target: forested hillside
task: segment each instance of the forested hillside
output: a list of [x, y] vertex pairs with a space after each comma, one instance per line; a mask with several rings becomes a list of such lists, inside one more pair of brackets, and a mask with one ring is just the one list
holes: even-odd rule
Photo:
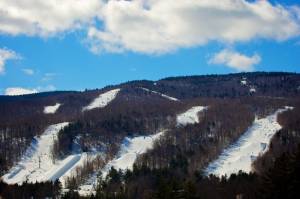
[[[70, 91], [42, 93], [20, 96], [0, 96], [0, 173], [4, 180], [0, 185], [0, 195], [6, 198], [18, 198], [26, 192], [23, 198], [35, 198], [56, 197], [61, 194], [66, 198], [91, 196], [99, 198], [282, 198], [282, 194], [289, 192], [288, 198], [295, 198], [298, 191], [299, 184], [300, 104], [300, 75], [292, 73], [271, 73], [258, 72], [223, 75], [173, 77], [155, 81], [134, 81], [94, 90], [88, 90], [80, 92]], [[257, 119], [264, 118], [287, 106], [291, 107], [278, 115], [278, 121], [282, 128], [272, 138], [268, 147], [257, 157], [253, 157], [252, 173], [240, 173], [225, 177], [209, 175], [204, 172], [207, 166], [227, 148], [237, 141]], [[134, 151], [134, 165], [132, 170], [118, 170], [107, 166], [113, 164], [119, 158], [125, 158], [124, 162], [130, 162], [123, 155], [135, 137], [139, 140], [148, 140], [149, 136], [155, 136], [146, 151]], [[35, 176], [36, 171], [42, 173], [44, 168], [40, 162], [42, 154], [48, 150], [47, 159], [52, 163], [46, 166], [52, 169], [41, 178]], [[51, 125], [59, 124], [69, 122], [50, 136], [47, 128]], [[19, 180], [19, 185], [9, 185], [5, 183], [12, 179]], [[46, 149], [34, 143], [46, 142], [51, 147]], [[180, 122], [178, 118], [179, 114], [185, 114], [184, 122]], [[193, 107], [202, 107], [197, 111], [192, 113]], [[271, 190], [279, 190], [275, 193]]]

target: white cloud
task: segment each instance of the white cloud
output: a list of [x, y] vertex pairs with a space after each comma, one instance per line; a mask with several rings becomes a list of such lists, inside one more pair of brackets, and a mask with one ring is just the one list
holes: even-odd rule
[[[149, 54], [167, 53], [182, 48], [186, 48], [204, 45], [208, 42], [213, 41], [232, 43], [242, 41], [247, 41], [257, 38], [273, 39], [280, 41], [298, 36], [300, 32], [300, 10], [298, 6], [285, 7], [279, 4], [272, 4], [268, 1], [224, 0], [133, 0], [61, 0], [28, 0], [24, 1], [14, 0], [0, 0], [0, 33], [16, 35], [21, 34], [36, 35], [44, 37], [78, 29], [87, 31], [87, 42], [91, 50], [96, 53], [104, 51], [115, 52], [131, 51]], [[101, 28], [95, 26], [97, 21]]]
[[10, 87], [12, 88], [7, 88], [5, 91], [5, 95], [15, 96], [16, 95], [24, 95], [29, 94], [36, 93], [39, 91], [35, 89], [30, 89], [19, 87]]
[[212, 56], [208, 62], [210, 64], [216, 64], [225, 65], [238, 71], [253, 71], [255, 65], [259, 64], [261, 60], [261, 57], [257, 54], [255, 54], [251, 56], [244, 55], [238, 52], [231, 50], [226, 49], [216, 53], [213, 57]]
[[100, 8], [101, 2], [100, 0], [45, 0], [47, 1], [39, 0], [28, 0], [24, 1], [16, 0], [0, 0], [0, 32], [15, 35], [20, 34], [46, 36], [52, 35], [57, 33], [77, 29], [91, 22], [91, 19], [96, 16]]
[[149, 54], [157, 54], [170, 52], [178, 49], [204, 45], [208, 42], [213, 41], [217, 41], [226, 43], [243, 42], [258, 38], [262, 38], [273, 39], [279, 41], [285, 40], [299, 35], [300, 31], [300, 22], [299, 15], [300, 11], [294, 7], [284, 7], [278, 4], [274, 5], [266, 1], [258, 1], [250, 2], [243, 0], [191, 0], [187, 1], [161, 0], [136, 0], [130, 1], [120, 0], [118, 1], [109, 1], [103, 6], [100, 17], [104, 24], [102, 29], [90, 27], [88, 33], [88, 38], [91, 50], [94, 52], [108, 51], [113, 52], [131, 51]]
[[20, 95], [24, 95], [36, 93], [41, 92], [52, 91], [56, 90], [55, 86], [51, 85], [47, 85], [49, 86], [40, 86], [36, 88], [30, 88], [16, 87], [12, 87], [6, 88], [4, 94], [7, 95], [13, 96]]
[[15, 59], [19, 59], [19, 56], [14, 51], [4, 48], [0, 49], [0, 74], [3, 74], [5, 71], [5, 67], [6, 61]]
[[21, 70], [27, 75], [34, 75], [34, 70], [33, 69], [25, 68]]

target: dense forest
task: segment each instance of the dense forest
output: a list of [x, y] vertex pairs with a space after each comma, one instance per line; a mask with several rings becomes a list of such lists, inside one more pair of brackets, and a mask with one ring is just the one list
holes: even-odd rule
[[[26, 149], [35, 138], [42, 134], [49, 125], [64, 122], [71, 122], [59, 132], [52, 151], [53, 161], [62, 159], [74, 152], [74, 143], [82, 152], [101, 151], [105, 155], [86, 163], [82, 168], [78, 169], [77, 175], [67, 180], [69, 191], [62, 190], [59, 182], [32, 183], [25, 183], [21, 185], [8, 185], [1, 182], [0, 195], [5, 198], [41, 198], [50, 197], [55, 198], [62, 195], [66, 198], [74, 198], [79, 197], [76, 189], [90, 174], [103, 168], [109, 160], [116, 156], [125, 137], [144, 136], [154, 134], [166, 129], [165, 134], [155, 142], [153, 149], [149, 150], [145, 153], [138, 156], [132, 171], [120, 171], [112, 169], [105, 179], [99, 179], [96, 195], [90, 196], [98, 198], [257, 198], [282, 198], [283, 192], [289, 192], [288, 198], [295, 198], [299, 184], [300, 103], [300, 75], [292, 73], [264, 73], [259, 72], [224, 75], [215, 75], [166, 78], [155, 82], [146, 80], [129, 82], [113, 86], [109, 86], [99, 90], [52, 92], [21, 96], [0, 96], [0, 172], [1, 176], [20, 160]], [[224, 149], [234, 142], [245, 132], [256, 118], [264, 117], [285, 106], [290, 106], [295, 108], [279, 115], [278, 121], [283, 128], [272, 138], [269, 150], [255, 161], [253, 165], [254, 174], [239, 173], [228, 178], [212, 176], [204, 176], [203, 169], [212, 161], [217, 158]], [[198, 105], [209, 107], [198, 115], [199, 123], [182, 126], [176, 125], [176, 116], [193, 106]], [[89, 104], [100, 94], [115, 88], [121, 88], [120, 92], [112, 102], [103, 108], [98, 108], [83, 112], [83, 107]], [[43, 112], [45, 106], [55, 105], [57, 103], [63, 104], [55, 114], [47, 114]], [[179, 100], [170, 100], [157, 93], [177, 98]], [[277, 192], [271, 190], [276, 188]]]

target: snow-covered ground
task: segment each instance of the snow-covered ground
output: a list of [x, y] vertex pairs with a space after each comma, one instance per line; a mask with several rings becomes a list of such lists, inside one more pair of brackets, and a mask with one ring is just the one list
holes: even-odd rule
[[153, 135], [145, 136], [140, 136], [132, 138], [130, 138], [126, 137], [121, 146], [120, 152], [119, 153], [116, 158], [109, 162], [103, 171], [103, 176], [105, 176], [108, 171], [109, 171], [111, 167], [113, 167], [118, 170], [119, 169], [124, 170], [129, 169], [131, 170], [134, 163], [138, 155], [141, 154], [145, 153], [147, 150], [152, 148], [153, 146], [154, 141], [158, 139], [164, 132], [164, 131], [161, 132]]
[[256, 91], [257, 90], [253, 87], [249, 89], [250, 94], [251, 93], [255, 93]]
[[19, 163], [11, 169], [8, 173], [3, 176], [4, 181], [10, 184], [21, 184], [26, 181], [31, 182], [55, 181], [56, 179], [60, 180], [63, 186], [65, 185], [65, 181], [66, 177], [72, 176], [75, 172], [77, 167], [83, 166], [85, 162], [92, 159], [97, 157], [101, 153], [95, 152], [82, 152], [84, 153], [78, 152], [68, 156], [62, 160], [57, 160], [53, 161], [51, 157], [51, 152], [54, 142], [57, 137], [58, 131], [69, 124], [65, 122], [57, 124], [53, 125], [50, 125], [40, 137], [35, 137], [34, 139]]
[[247, 85], [247, 81], [246, 80], [242, 80], [240, 81], [241, 85]]
[[[85, 163], [88, 162], [93, 161], [98, 155], [102, 155], [102, 153], [100, 152], [82, 152], [84, 153], [80, 153], [73, 155], [76, 159], [73, 160], [77, 160], [73, 165], [73, 166], [66, 169], [63, 173], [56, 176], [54, 176], [57, 180], [57, 176], [58, 177], [64, 188], [65, 185], [65, 182], [68, 177], [76, 176], [77, 168], [84, 166]], [[54, 179], [53, 177], [52, 181]]]
[[197, 123], [199, 122], [198, 113], [206, 109], [208, 107], [200, 106], [195, 106], [189, 109], [185, 112], [178, 115], [177, 116], [177, 125], [180, 126], [184, 126], [188, 124], [192, 124]]
[[[139, 154], [142, 154], [153, 147], [153, 143], [157, 140], [163, 135], [165, 131], [162, 131], [156, 134], [147, 136], [141, 136], [130, 138], [125, 138], [121, 146], [121, 148], [117, 156], [106, 165], [101, 171], [104, 178], [108, 174], [109, 170], [113, 167], [118, 170], [120, 169], [123, 170], [129, 169], [131, 170], [136, 159]], [[185, 124], [195, 123], [199, 122], [198, 113], [206, 109], [208, 107], [200, 106], [196, 106], [189, 109], [181, 114], [177, 115], [177, 125], [187, 125]], [[97, 183], [97, 174], [95, 173], [87, 182], [80, 186], [79, 191], [80, 195], [87, 195], [93, 193], [95, 187]], [[148, 92], [153, 92], [147, 89], [146, 89]], [[144, 89], [146, 88], [141, 88]]]
[[[153, 147], [153, 143], [166, 131], [162, 131], [162, 132], [153, 135], [147, 136], [141, 136], [130, 138], [126, 137], [123, 142], [121, 146], [121, 148], [117, 156], [112, 160], [101, 170], [102, 174], [103, 178], [104, 177], [108, 174], [109, 170], [113, 167], [118, 170], [120, 169], [123, 170], [129, 169], [131, 170], [136, 159], [139, 154], [142, 154]], [[93, 192], [95, 185], [96, 187], [97, 181], [97, 174], [95, 173], [87, 182], [80, 186], [79, 193], [82, 195], [87, 195]]]
[[71, 167], [75, 161], [76, 157], [71, 156], [62, 161], [59, 161], [54, 164], [51, 157], [51, 150], [55, 139], [59, 131], [64, 127], [68, 125], [68, 122], [50, 125], [40, 137], [35, 137], [22, 158], [18, 164], [11, 169], [8, 173], [3, 176], [4, 181], [10, 184], [21, 183], [27, 180], [30, 182], [52, 180], [54, 176], [58, 176], [58, 173], [67, 168], [65, 167]]
[[84, 107], [83, 107], [82, 111], [85, 111], [90, 110], [96, 108], [102, 108], [106, 106], [112, 101], [114, 100], [118, 93], [119, 93], [121, 89], [115, 89], [111, 90], [101, 94], [96, 98], [88, 105]]
[[160, 93], [159, 92], [150, 90], [146, 88], [140, 87], [142, 90], [156, 94], [157, 94], [164, 98], [168, 99], [172, 101], [179, 101], [177, 98], [171, 97], [167, 95]]
[[262, 154], [268, 150], [269, 144], [271, 139], [276, 132], [282, 128], [277, 121], [277, 115], [282, 112], [292, 108], [290, 107], [285, 107], [284, 109], [280, 109], [273, 114], [261, 119], [256, 119], [253, 123], [251, 127], [241, 136], [237, 142], [232, 145], [221, 154], [218, 159], [212, 162], [205, 171], [206, 174], [214, 174], [218, 176], [226, 175], [229, 177], [231, 174], [236, 173], [241, 170], [245, 172], [251, 172], [252, 168], [252, 162], [256, 159], [258, 155]]
[[44, 107], [44, 111], [42, 111], [46, 114], [52, 114], [56, 113], [56, 112], [59, 108], [61, 105], [60, 103], [56, 103], [55, 105], [51, 106], [46, 106]]

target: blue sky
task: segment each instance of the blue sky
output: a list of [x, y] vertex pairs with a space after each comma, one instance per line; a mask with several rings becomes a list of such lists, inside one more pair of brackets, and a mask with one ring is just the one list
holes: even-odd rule
[[[50, 90], [78, 90], [98, 88], [131, 80], [144, 79], [155, 80], [170, 76], [232, 73], [243, 71], [279, 71], [300, 72], [300, 15], [299, 2], [295, 0], [268, 2], [259, 2], [255, 1], [247, 2], [240, 0], [241, 6], [236, 15], [219, 8], [217, 4], [207, 5], [198, 4], [190, 5], [181, 5], [185, 8], [177, 12], [181, 8], [180, 4], [167, 9], [165, 4], [138, 3], [124, 10], [120, 9], [120, 2], [114, 2], [114, 5], [98, 4], [97, 0], [92, 0], [94, 4], [83, 13], [71, 9], [69, 18], [61, 18], [60, 12], [54, 9], [47, 17], [55, 18], [57, 14], [58, 21], [53, 20], [48, 23], [39, 20], [39, 9], [27, 11], [36, 15], [28, 17], [24, 14], [23, 25], [15, 22], [14, 16], [0, 16], [0, 27], [9, 27], [0, 29], [0, 74], [0, 94], [14, 94], [16, 89], [9, 93], [9, 88], [15, 88], [38, 92]], [[156, 10], [165, 9], [166, 17], [162, 20], [156, 18]], [[20, 5], [12, 5], [8, 0], [6, 4], [0, 5], [0, 11], [9, 6], [20, 10]], [[244, 27], [238, 25], [242, 16], [249, 25]], [[202, 14], [212, 20], [206, 24]], [[288, 13], [290, 17], [280, 16], [282, 11]], [[207, 14], [205, 9], [212, 9], [213, 13]], [[240, 5], [228, 4], [232, 9]], [[145, 9], [150, 9], [146, 14], [141, 16]], [[239, 31], [250, 26], [249, 31]], [[181, 23], [181, 18], [183, 22], [188, 21], [188, 25]], [[161, 24], [168, 27], [159, 29]], [[65, 8], [71, 0], [66, 0]], [[258, 18], [255, 14], [261, 11]], [[112, 12], [120, 15], [113, 16]], [[131, 17], [126, 11], [130, 12]]]

